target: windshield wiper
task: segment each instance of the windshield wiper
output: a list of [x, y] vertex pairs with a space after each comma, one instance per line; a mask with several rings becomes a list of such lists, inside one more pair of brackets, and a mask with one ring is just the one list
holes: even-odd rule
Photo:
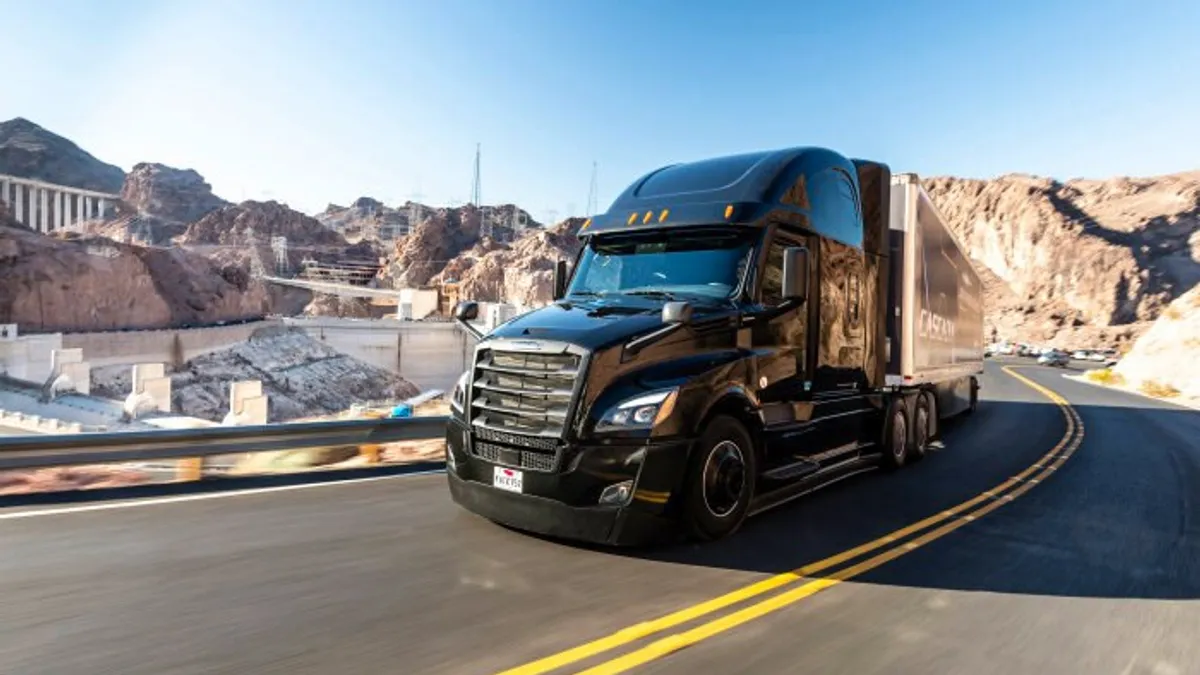
[[673, 300], [677, 297], [674, 293], [658, 290], [634, 290], [622, 292], [625, 295], [641, 296], [650, 297], [659, 297]]

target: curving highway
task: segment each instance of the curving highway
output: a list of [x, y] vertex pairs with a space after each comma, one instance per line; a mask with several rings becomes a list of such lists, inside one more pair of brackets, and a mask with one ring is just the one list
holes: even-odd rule
[[0, 509], [0, 673], [40, 674], [329, 673], [799, 673], [1045, 673], [1182, 674], [1200, 670], [1200, 413], [1063, 379], [1061, 371], [1021, 365], [1011, 374], [989, 365], [979, 413], [946, 429], [944, 449], [895, 475], [865, 474], [754, 519], [731, 541], [626, 553], [561, 544], [504, 529], [462, 511], [448, 501], [444, 475], [409, 475], [279, 489], [65, 505], [10, 505]]

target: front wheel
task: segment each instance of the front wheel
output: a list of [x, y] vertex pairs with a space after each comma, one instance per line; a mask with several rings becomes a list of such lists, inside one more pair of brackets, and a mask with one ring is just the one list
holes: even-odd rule
[[745, 520], [754, 491], [757, 468], [753, 437], [738, 420], [727, 416], [718, 416], [709, 422], [696, 447], [695, 455], [689, 465], [684, 504], [684, 521], [689, 534], [694, 538], [705, 541], [717, 540], [733, 534]]

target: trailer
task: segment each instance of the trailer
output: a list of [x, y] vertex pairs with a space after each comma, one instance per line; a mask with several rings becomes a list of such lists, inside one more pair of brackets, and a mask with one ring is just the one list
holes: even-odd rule
[[447, 480], [452, 499], [467, 510], [516, 528], [561, 537], [614, 544], [635, 544], [681, 534], [705, 541], [732, 535], [748, 517], [860, 472], [879, 467], [894, 471], [925, 457], [944, 417], [975, 410], [983, 364], [982, 286], [960, 245], [912, 173], [894, 176], [884, 163], [849, 158], [826, 148], [800, 147], [722, 157], [661, 167], [634, 181], [607, 210], [583, 223], [579, 257], [556, 265], [553, 302], [481, 334], [472, 323], [481, 313], [478, 303], [462, 302], [454, 312], [461, 326], [479, 338], [471, 365], [454, 386], [447, 435]]
[[984, 361], [983, 298], [982, 282], [959, 242], [922, 186], [915, 173], [894, 175], [891, 182], [889, 229], [889, 247], [891, 267], [888, 302], [889, 306], [888, 341], [890, 346], [886, 384], [897, 387], [929, 387], [936, 393], [938, 408], [944, 417], [976, 409], [978, 397], [978, 375], [982, 374]]

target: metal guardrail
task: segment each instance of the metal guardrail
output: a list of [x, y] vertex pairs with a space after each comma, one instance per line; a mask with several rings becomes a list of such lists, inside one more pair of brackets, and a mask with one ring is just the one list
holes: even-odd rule
[[442, 416], [389, 419], [362, 419], [211, 428], [0, 437], [0, 470], [27, 469], [85, 464], [132, 462], [152, 460], [196, 458], [245, 453], [344, 446], [370, 446], [405, 440], [431, 440], [444, 436], [449, 418]]

